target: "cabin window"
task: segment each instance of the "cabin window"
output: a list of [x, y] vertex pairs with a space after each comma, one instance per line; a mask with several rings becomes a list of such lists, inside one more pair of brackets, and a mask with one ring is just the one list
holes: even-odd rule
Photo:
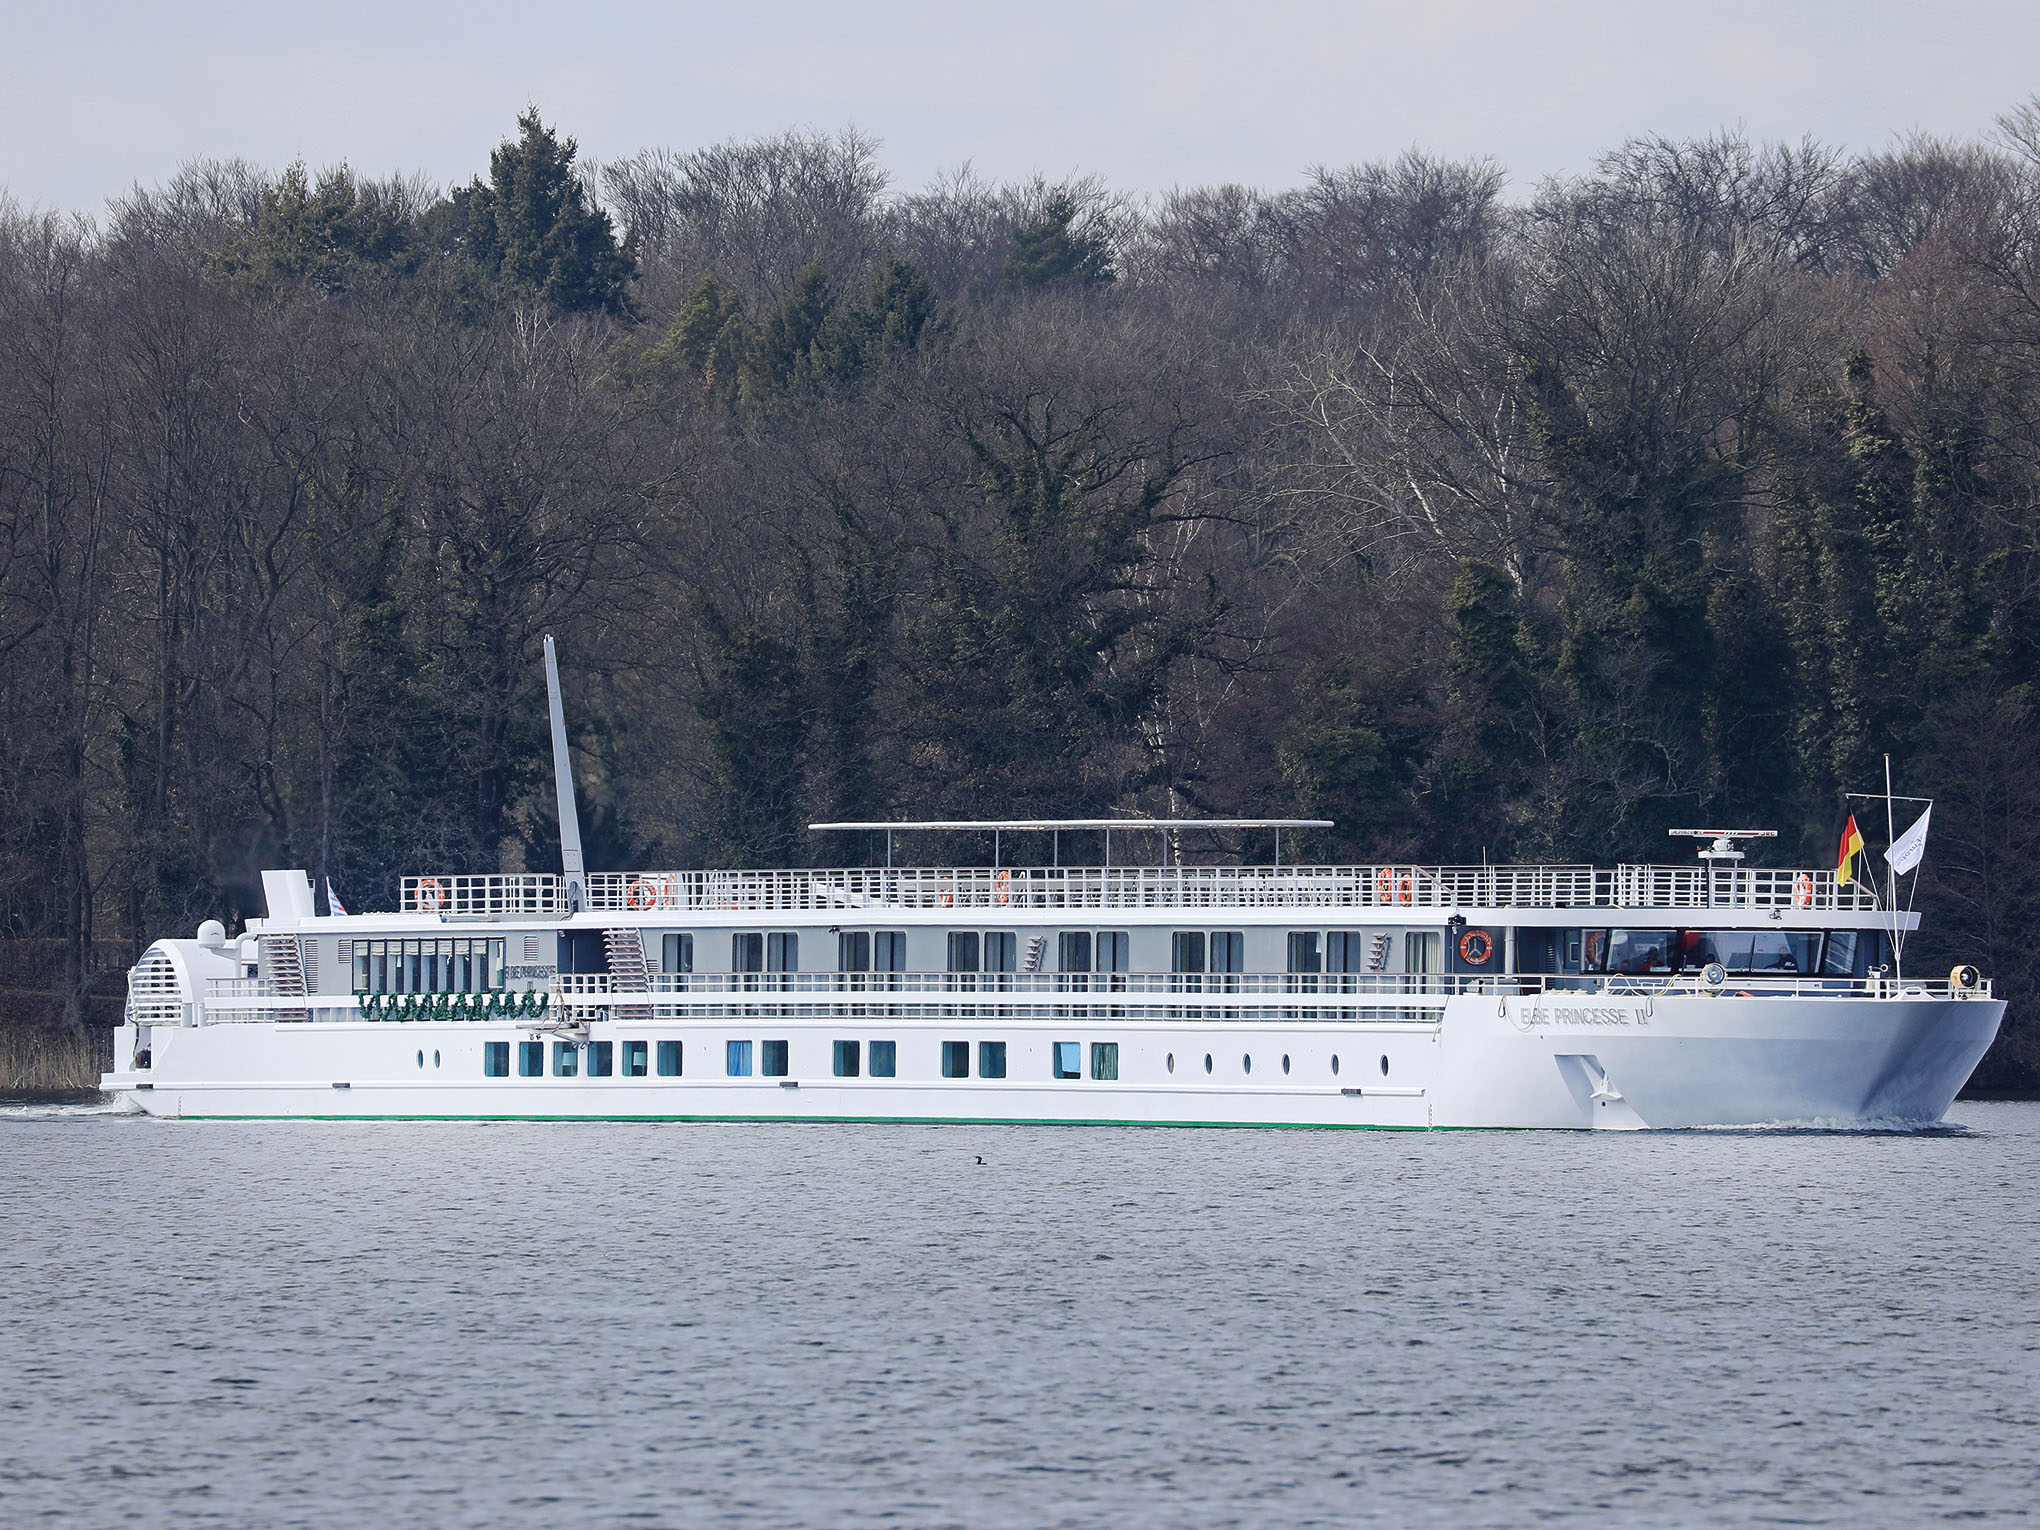
[[1415, 974], [1433, 974], [1441, 971], [1443, 938], [1440, 931], [1413, 931], [1405, 935], [1405, 972]]
[[555, 1077], [572, 1077], [577, 1075], [579, 1067], [579, 1047], [573, 1043], [556, 1041], [553, 1045], [553, 1073]]
[[833, 1043], [833, 1072], [836, 1077], [857, 1078], [860, 1074], [860, 1060], [861, 1046], [857, 1040], [839, 1040]]
[[1209, 970], [1213, 973], [1235, 974], [1244, 972], [1244, 932], [1211, 932], [1209, 951]]
[[1129, 956], [1130, 942], [1128, 933], [1121, 931], [1099, 931], [1096, 937], [1096, 971], [1103, 973], [1122, 973], [1129, 970]]
[[682, 1076], [682, 1042], [678, 1040], [660, 1040], [656, 1048], [656, 1064], [658, 1076], [673, 1077]]
[[1052, 1077], [1059, 1080], [1079, 1079], [1082, 1075], [1082, 1043], [1074, 1041], [1054, 1042], [1052, 1049]]
[[1017, 935], [1012, 932], [986, 932], [983, 937], [983, 970], [987, 972], [998, 972], [1009, 973], [1017, 970]]
[[1616, 930], [1611, 933], [1607, 970], [1627, 975], [1641, 975], [1672, 972], [1675, 952], [1676, 932], [1665, 930]]
[[843, 931], [838, 934], [838, 972], [870, 972], [872, 959], [872, 937], [869, 931]]
[[542, 1041], [526, 1041], [518, 1043], [518, 1072], [520, 1077], [537, 1077], [543, 1075], [544, 1045]]
[[732, 1077], [749, 1077], [752, 1072], [752, 1043], [747, 1040], [726, 1042], [726, 1075]]
[[1288, 934], [1288, 972], [1293, 973], [1317, 973], [1323, 970], [1322, 952], [1319, 933], [1314, 931], [1293, 931]]
[[692, 973], [694, 969], [694, 938], [691, 933], [679, 932], [668, 932], [662, 937], [661, 956], [661, 971], [670, 974]]
[[732, 934], [732, 955], [731, 970], [735, 973], [756, 973], [764, 971], [765, 949], [765, 936], [760, 932], [740, 932]]
[[1058, 970], [1067, 973], [1088, 973], [1092, 966], [1092, 938], [1088, 931], [1064, 931], [1058, 935]]
[[942, 1076], [946, 1078], [969, 1078], [970, 1047], [967, 1041], [943, 1041], [942, 1045]]
[[787, 1040], [765, 1040], [760, 1043], [760, 1053], [761, 1075], [769, 1077], [787, 1077], [789, 1070], [789, 1048]]
[[896, 1061], [897, 1043], [892, 1040], [873, 1040], [869, 1047], [869, 1076], [889, 1078], [896, 1076]]
[[872, 962], [874, 971], [901, 972], [907, 970], [906, 934], [902, 931], [878, 931], [873, 934]]
[[799, 971], [798, 946], [798, 935], [791, 932], [774, 932], [767, 935], [765, 941], [765, 963], [767, 971], [790, 973]]
[[504, 939], [453, 938], [437, 940], [356, 940], [351, 965], [356, 992], [481, 992], [502, 988], [504, 979]]
[[484, 1042], [484, 1077], [508, 1077], [510, 1069], [510, 1043], [502, 1041]]
[[984, 1078], [1005, 1078], [1007, 1070], [1007, 1043], [1003, 1041], [984, 1041], [979, 1043], [979, 1077]]
[[1200, 931], [1177, 931], [1172, 934], [1172, 972], [1184, 974], [1200, 974], [1206, 972], [1207, 942], [1205, 933]]
[[976, 932], [950, 931], [947, 938], [947, 970], [953, 973], [974, 973], [980, 970], [980, 937]]
[[645, 1077], [648, 1072], [648, 1057], [649, 1043], [643, 1040], [628, 1040], [623, 1043], [623, 1074], [628, 1077]]
[[1361, 931], [1330, 931], [1326, 935], [1325, 972], [1341, 974], [1359, 973], [1366, 970], [1366, 938]]
[[1091, 1046], [1091, 1076], [1093, 1080], [1116, 1081], [1119, 1076], [1119, 1044], [1115, 1042], [1094, 1042]]
[[586, 1046], [588, 1075], [592, 1077], [610, 1077], [613, 1071], [613, 1042], [605, 1040], [587, 1042]]

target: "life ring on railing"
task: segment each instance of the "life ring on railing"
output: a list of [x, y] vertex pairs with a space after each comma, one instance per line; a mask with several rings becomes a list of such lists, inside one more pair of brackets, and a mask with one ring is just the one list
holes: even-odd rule
[[1400, 875], [1396, 885], [1396, 902], [1407, 905], [1414, 902], [1415, 885], [1413, 875], [1407, 872]]
[[438, 913], [446, 900], [447, 893], [444, 884], [436, 877], [428, 876], [420, 879], [417, 890], [417, 899], [419, 907], [426, 913]]
[[1471, 967], [1485, 966], [1493, 957], [1495, 945], [1492, 935], [1484, 929], [1467, 929], [1460, 937], [1458, 944], [1458, 952], [1462, 962]]
[[1011, 900], [1011, 876], [1009, 870], [1002, 869], [997, 872], [994, 881], [996, 901], [1001, 905], [1008, 905]]
[[642, 879], [633, 879], [627, 885], [625, 893], [626, 907], [634, 910], [649, 909], [655, 906], [657, 895], [651, 884]]
[[955, 902], [955, 893], [953, 888], [948, 886], [942, 886], [939, 891], [940, 903], [942, 907], [953, 907]]
[[1379, 905], [1393, 903], [1394, 885], [1394, 876], [1391, 869], [1385, 867], [1377, 870], [1375, 881], [1375, 902]]
[[1809, 873], [1802, 871], [1795, 875], [1793, 885], [1793, 906], [1800, 908], [1812, 907], [1813, 900], [1813, 880]]

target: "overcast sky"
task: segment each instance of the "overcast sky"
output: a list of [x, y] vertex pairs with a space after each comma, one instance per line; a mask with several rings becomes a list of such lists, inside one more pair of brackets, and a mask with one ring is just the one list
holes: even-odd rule
[[239, 156], [266, 166], [347, 162], [365, 173], [421, 172], [442, 185], [476, 173], [528, 102], [598, 159], [807, 126], [856, 126], [880, 138], [896, 184], [912, 189], [967, 160], [992, 179], [1088, 171], [1131, 193], [1229, 180], [1291, 185], [1312, 165], [1389, 157], [1413, 145], [1447, 156], [1489, 155], [1510, 171], [1519, 195], [1546, 174], [1588, 168], [1595, 154], [1635, 134], [1693, 135], [1740, 123], [1751, 134], [1878, 149], [1913, 131], [1972, 138], [2040, 87], [2040, 0], [1343, 0], [1238, 3], [1018, 0], [995, 6], [798, 0], [449, 4], [441, 0], [366, 0], [297, 8], [271, 0], [0, 0], [0, 185], [28, 204], [93, 211], [134, 182], [155, 183], [190, 158]]

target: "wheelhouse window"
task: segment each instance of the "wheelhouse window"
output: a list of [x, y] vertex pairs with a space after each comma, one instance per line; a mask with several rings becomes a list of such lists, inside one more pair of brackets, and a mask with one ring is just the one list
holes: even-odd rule
[[855, 1078], [860, 1076], [861, 1046], [857, 1040], [839, 1040], [833, 1042], [833, 1072], [835, 1077]]
[[656, 1048], [656, 1063], [658, 1076], [677, 1077], [682, 1075], [683, 1054], [681, 1040], [660, 1040]]
[[1070, 1080], [1082, 1078], [1082, 1043], [1075, 1041], [1058, 1041], [1052, 1045], [1052, 1077], [1059, 1080]]
[[1628, 975], [1643, 975], [1668, 973], [1674, 970], [1676, 932], [1665, 930], [1618, 930], [1611, 931], [1608, 952], [1608, 971]]
[[1774, 930], [1739, 931], [1707, 930], [1681, 932], [1680, 970], [1693, 971], [1717, 962], [1729, 973], [1741, 975], [1800, 975], [1814, 972], [1820, 939], [1818, 932]]
[[661, 954], [661, 971], [670, 974], [692, 973], [694, 969], [694, 938], [691, 933], [679, 932], [668, 932], [662, 937]]
[[783, 1040], [765, 1040], [760, 1043], [760, 1053], [761, 1075], [769, 1077], [787, 1077], [789, 1070], [789, 1043]]
[[979, 1045], [979, 1077], [988, 1079], [1005, 1078], [1007, 1073], [1007, 1043], [1003, 1041], [981, 1041]]
[[869, 1076], [876, 1078], [891, 1078], [896, 1076], [897, 1043], [892, 1040], [873, 1040], [868, 1048]]
[[942, 1045], [942, 1076], [946, 1078], [966, 1078], [970, 1076], [970, 1044], [966, 1041], [943, 1041]]

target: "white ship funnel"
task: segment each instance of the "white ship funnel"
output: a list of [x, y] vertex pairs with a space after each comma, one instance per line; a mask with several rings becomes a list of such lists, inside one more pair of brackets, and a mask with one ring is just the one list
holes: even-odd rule
[[563, 868], [567, 889], [567, 904], [570, 911], [578, 911], [584, 902], [583, 883], [585, 871], [577, 809], [553, 638], [549, 634], [543, 640]]

